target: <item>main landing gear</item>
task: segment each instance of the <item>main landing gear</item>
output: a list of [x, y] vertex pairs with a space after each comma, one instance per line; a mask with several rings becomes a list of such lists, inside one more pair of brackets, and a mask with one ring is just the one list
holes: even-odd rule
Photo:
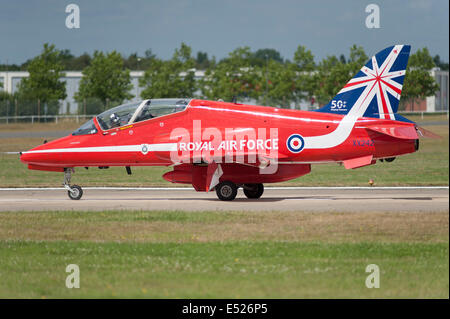
[[[235, 183], [228, 181], [224, 181], [215, 186], [216, 193], [219, 199], [223, 201], [230, 201], [234, 200], [237, 194], [238, 187]], [[242, 185], [245, 196], [250, 199], [257, 199], [261, 197], [264, 191], [264, 187], [263, 184], [244, 184]]]
[[64, 171], [64, 183], [63, 181], [64, 188], [68, 190], [68, 195], [70, 199], [74, 200], [78, 200], [82, 197], [83, 193], [83, 191], [81, 187], [77, 185], [74, 185], [70, 186], [71, 175], [74, 171], [74, 169], [72, 168], [65, 168]]
[[243, 191], [247, 198], [252, 199], [257, 199], [261, 197], [264, 191], [264, 187], [263, 184], [244, 184], [243, 187]]

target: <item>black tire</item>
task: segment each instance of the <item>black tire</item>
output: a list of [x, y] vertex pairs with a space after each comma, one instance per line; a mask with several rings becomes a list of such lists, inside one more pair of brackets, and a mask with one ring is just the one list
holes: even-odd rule
[[257, 199], [261, 197], [264, 192], [264, 188], [263, 184], [245, 184], [243, 190], [246, 197], [250, 199]]
[[232, 182], [227, 181], [219, 183], [215, 188], [216, 192], [216, 193], [219, 199], [223, 201], [230, 201], [234, 200], [237, 195], [237, 185]]
[[77, 185], [73, 185], [72, 187], [71, 185], [71, 189], [72, 190], [68, 191], [68, 195], [70, 199], [74, 200], [78, 200], [82, 197], [83, 193], [83, 191], [81, 187]]

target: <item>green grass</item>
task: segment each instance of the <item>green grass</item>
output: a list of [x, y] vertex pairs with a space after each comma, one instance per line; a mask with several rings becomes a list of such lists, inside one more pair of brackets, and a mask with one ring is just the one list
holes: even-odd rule
[[95, 212], [67, 211], [0, 212], [0, 241], [15, 240], [52, 241], [80, 241], [103, 242], [173, 242], [182, 243], [191, 242], [234, 241], [283, 241], [336, 243], [383, 242], [387, 243], [398, 242], [420, 243], [427, 242], [448, 242], [449, 212], [374, 212], [366, 211], [358, 213], [338, 212], [323, 212], [319, 213], [295, 211], [291, 212], [278, 211], [256, 212], [230, 211], [205, 211], [201, 212], [179, 211], [111, 211]]
[[[1, 242], [0, 247], [2, 254], [0, 265], [2, 277], [0, 288], [0, 297], [39, 298], [117, 297], [134, 298], [338, 298], [448, 298], [449, 281], [448, 244], [379, 244], [375, 243], [337, 244], [274, 242], [183, 243], [153, 243], [137, 244], [123, 243], [27, 242]], [[65, 267], [73, 262], [80, 267], [81, 289], [67, 289], [65, 285]], [[365, 267], [369, 264], [377, 264], [380, 268], [380, 289], [365, 288]]]
[[[0, 298], [231, 298], [449, 298], [449, 270], [448, 213], [321, 213], [281, 212], [249, 213], [245, 212], [106, 211], [98, 212], [0, 212]], [[80, 268], [81, 289], [69, 289], [65, 287], [66, 267], [70, 264], [77, 264]], [[366, 276], [365, 267], [374, 263], [380, 267], [380, 289], [368, 289], [365, 285]]]

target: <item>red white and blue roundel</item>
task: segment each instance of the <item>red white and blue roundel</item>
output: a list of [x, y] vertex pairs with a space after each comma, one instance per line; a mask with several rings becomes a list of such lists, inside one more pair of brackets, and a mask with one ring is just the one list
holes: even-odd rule
[[305, 145], [305, 143], [303, 137], [299, 134], [291, 134], [286, 141], [287, 148], [293, 153], [298, 153], [302, 151]]

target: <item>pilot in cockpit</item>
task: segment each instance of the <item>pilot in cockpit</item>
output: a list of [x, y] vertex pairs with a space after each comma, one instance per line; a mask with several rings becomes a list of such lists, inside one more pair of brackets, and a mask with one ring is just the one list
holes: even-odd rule
[[116, 115], [118, 114], [112, 113], [110, 116], [110, 128], [119, 127], [121, 126], [120, 119], [120, 117]]

